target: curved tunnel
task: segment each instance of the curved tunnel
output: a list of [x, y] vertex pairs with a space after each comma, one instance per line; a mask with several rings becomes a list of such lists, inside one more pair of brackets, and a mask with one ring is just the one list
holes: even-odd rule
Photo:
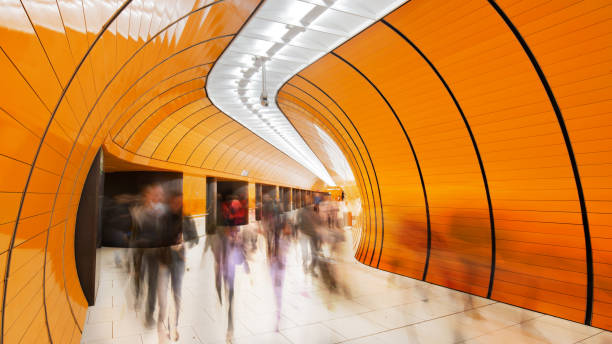
[[[350, 199], [361, 199], [360, 230], [354, 257], [366, 265], [608, 330], [612, 329], [611, 202], [612, 141], [610, 116], [612, 7], [608, 1], [465, 1], [411, 0], [290, 78], [276, 96], [278, 106], [329, 172], [334, 170], [327, 139], [332, 140], [345, 158], [355, 181], [331, 173]], [[4, 77], [0, 92], [0, 199], [0, 227], [2, 286], [2, 342], [79, 342], [87, 307], [76, 273], [74, 246], [75, 221], [81, 193], [89, 168], [99, 149], [121, 161], [198, 177], [215, 176], [317, 190], [325, 185], [315, 174], [215, 107], [207, 97], [205, 87], [209, 71], [261, 2], [254, 0], [155, 2], [129, 1], [51, 2], [10, 0], [3, 3], [0, 28], [0, 68]]]

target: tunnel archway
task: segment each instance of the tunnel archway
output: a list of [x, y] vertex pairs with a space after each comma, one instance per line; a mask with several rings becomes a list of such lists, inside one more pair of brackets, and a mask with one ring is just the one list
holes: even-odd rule
[[[482, 1], [455, 2], [411, 0], [290, 78], [279, 91], [276, 103], [350, 199], [359, 199], [360, 219], [355, 256], [362, 264], [606, 329], [612, 328], [612, 285], [609, 259], [610, 177], [609, 90], [611, 5], [594, 1]], [[0, 262], [5, 276], [2, 282], [2, 343], [18, 340], [66, 342], [80, 338], [87, 305], [78, 282], [73, 245], [77, 209], [88, 169], [100, 147], [119, 159], [151, 168], [184, 172], [196, 183], [205, 184], [207, 176], [278, 185], [299, 190], [323, 189], [324, 183], [308, 169], [221, 111], [209, 100], [205, 90], [209, 71], [262, 2], [254, 0], [161, 2], [152, 7], [137, 1], [44, 4], [30, 0], [4, 3], [0, 33], [0, 66], [6, 81], [0, 86], [1, 162]], [[342, 155], [341, 165], [325, 156]], [[342, 177], [342, 169], [350, 172], [354, 179]]]

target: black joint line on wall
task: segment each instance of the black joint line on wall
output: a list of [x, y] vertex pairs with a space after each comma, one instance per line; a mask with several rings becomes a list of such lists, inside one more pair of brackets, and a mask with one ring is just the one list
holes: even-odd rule
[[[428, 234], [428, 238], [430, 238], [430, 221], [429, 208], [426, 191], [425, 183], [419, 162], [413, 145], [400, 119], [392, 106], [384, 95], [376, 85], [362, 72], [358, 68], [336, 53], [332, 51], [330, 53], [348, 65], [363, 77], [376, 91], [384, 101], [391, 111], [400, 126], [413, 154], [419, 175], [424, 196], [426, 210]], [[383, 219], [383, 229], [381, 235], [381, 249], [379, 253], [378, 262], [379, 264], [382, 251], [384, 236], [384, 217]], [[428, 261], [429, 255], [429, 249], [428, 251], [428, 255], [426, 260]], [[375, 246], [376, 244], [376, 235], [375, 237]], [[372, 257], [374, 256], [374, 251]]]
[[[444, 86], [459, 112], [469, 134], [479, 165], [482, 176], [483, 182], [488, 204], [490, 223], [491, 252], [490, 276], [487, 294], [487, 298], [491, 298], [494, 280], [496, 265], [496, 253], [495, 224], [492, 203], [489, 186], [482, 158], [475, 138], [468, 121], [459, 103], [447, 82], [444, 79], [435, 66], [419, 48], [405, 35], [401, 31], [385, 20], [381, 18], [381, 22], [391, 29], [408, 43], [423, 59], [430, 67]], [[428, 237], [428, 254], [429, 252], [430, 241]]]
[[[379, 202], [382, 214], [383, 210], [382, 205], [383, 204], [382, 199], [379, 182], [375, 166], [368, 148], [361, 134], [358, 129], [354, 123], [337, 101], [333, 98], [326, 92], [317, 85], [311, 81], [300, 74], [296, 74], [296, 76], [302, 79], [314, 87], [328, 97], [332, 102], [343, 114], [357, 134], [361, 142], [364, 147], [374, 175], [378, 192]], [[376, 206], [375, 197], [374, 193], [372, 189], [370, 177], [367, 167], [364, 162], [364, 167], [367, 175], [370, 182], [370, 187], [372, 194], [372, 201], [374, 204], [375, 226], [377, 226], [376, 217]], [[340, 120], [330, 111], [330, 112], [334, 117], [341, 125], [347, 133], [352, 140], [352, 137], [348, 131], [344, 126]], [[361, 251], [363, 251], [362, 245], [360, 245]], [[357, 259], [361, 261], [361, 257]], [[372, 219], [368, 216], [369, 220]], [[357, 148], [358, 152], [360, 150]], [[365, 264], [365, 258], [364, 261]]]
[[489, 0], [490, 4], [504, 21], [524, 50], [537, 74], [546, 92], [550, 102], [553, 108], [563, 136], [572, 168], [580, 204], [584, 233], [587, 270], [587, 292], [584, 324], [590, 325], [592, 320], [594, 279], [592, 249], [590, 231], [585, 199], [578, 168], [577, 163], [569, 135], [561, 110], [557, 102], [551, 87], [535, 56], [522, 36], [515, 25], [494, 0]]
[[[375, 208], [374, 193], [370, 177], [365, 161], [355, 141], [344, 125], [329, 108], [315, 97], [303, 89], [288, 82], [284, 85], [290, 86], [300, 91], [315, 101], [324, 108], [325, 108], [330, 115], [335, 118], [348, 136], [353, 144], [357, 152], [366, 171], [369, 185], [372, 193], [372, 199]], [[355, 163], [355, 167], [358, 169], [364, 189], [365, 201], [367, 204], [369, 213], [370, 202], [365, 180], [363, 173], [353, 150], [341, 133], [339, 129], [323, 114], [309, 104], [312, 110], [316, 112], [329, 123], [330, 128], [332, 128], [338, 133], [333, 135], [339, 140], [343, 141], [346, 148], [351, 154]], [[297, 74], [295, 75], [314, 86], [336, 104], [341, 111], [343, 111], [335, 101], [326, 93], [311, 82]], [[287, 91], [279, 91], [298, 99], [306, 104], [307, 102], [299, 97]], [[356, 252], [356, 256], [361, 256], [361, 239]]]
[[[25, 197], [28, 189], [35, 165], [45, 139], [52, 123], [61, 103], [65, 96], [68, 89], [74, 80], [77, 73], [99, 40], [113, 22], [133, 0], [126, 0], [113, 14], [102, 27], [100, 31], [79, 62], [62, 91], [54, 109], [49, 119], [39, 143], [24, 187], [15, 221], [15, 224], [9, 245], [7, 255], [4, 280], [0, 327], [0, 344], [4, 344], [4, 337], [5, 329], [4, 329], [6, 309], [6, 295], [12, 255], [12, 250], [15, 242], [17, 231]], [[70, 310], [76, 325], [81, 331], [71, 306]], [[46, 302], [42, 302], [45, 309], [45, 316], [47, 315], [46, 310]], [[43, 298], [46, 296], [45, 291], [43, 287]], [[48, 318], [45, 319], [48, 331]]]

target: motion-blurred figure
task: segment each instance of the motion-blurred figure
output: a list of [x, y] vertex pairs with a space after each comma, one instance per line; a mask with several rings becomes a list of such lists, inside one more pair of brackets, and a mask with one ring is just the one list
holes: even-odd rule
[[344, 230], [333, 225], [331, 226], [322, 226], [318, 227], [318, 232], [321, 239], [320, 245], [323, 247], [317, 251], [317, 263], [321, 276], [321, 280], [330, 292], [335, 293], [341, 293], [350, 298], [350, 292], [347, 285], [339, 275], [339, 270], [337, 267], [338, 262], [341, 258], [345, 241]]
[[266, 253], [269, 259], [272, 254], [274, 248], [274, 244], [275, 236], [274, 234], [276, 225], [276, 217], [275, 202], [269, 194], [264, 194], [262, 198], [262, 208], [261, 223], [264, 236], [266, 244]]
[[228, 314], [227, 337], [228, 341], [232, 337], [233, 331], [233, 307], [234, 285], [236, 271], [236, 267], [244, 264], [244, 268], [247, 273], [249, 273], [249, 265], [245, 258], [245, 253], [244, 244], [238, 228], [237, 226], [227, 226], [224, 238], [224, 254], [222, 266], [223, 266], [223, 277], [224, 287], [226, 291], [228, 306]]
[[[169, 212], [166, 219], [166, 227], [161, 239], [164, 246], [159, 249], [158, 296], [159, 315], [158, 318], [158, 334], [161, 343], [166, 338], [170, 339], [170, 335], [175, 342], [179, 339], [179, 334], [177, 329], [181, 305], [181, 300], [182, 282], [185, 269], [185, 253], [186, 247], [190, 248], [198, 243], [199, 239], [193, 220], [189, 217], [183, 214], [183, 201], [182, 194], [177, 192], [172, 194], [168, 201]], [[168, 288], [171, 287], [174, 304], [174, 313], [172, 318], [168, 318]], [[164, 331], [163, 322], [167, 322], [169, 331]]]
[[[139, 196], [128, 194], [122, 194], [111, 198], [105, 197], [104, 202], [104, 213], [102, 217], [103, 221], [102, 226], [102, 243], [104, 246], [119, 247], [128, 247], [132, 228], [132, 219], [130, 209], [139, 200]], [[127, 263], [124, 250], [115, 250], [115, 263], [117, 267], [125, 267], [126, 262]]]
[[319, 206], [319, 211], [322, 218], [329, 228], [334, 228], [338, 226], [338, 210], [339, 212], [338, 202], [331, 199], [332, 196], [326, 195], [324, 199]]
[[131, 209], [133, 228], [130, 243], [132, 250], [132, 266], [134, 286], [135, 302], [135, 307], [138, 308], [142, 292], [145, 275], [147, 280], [147, 294], [145, 316], [147, 326], [153, 326], [154, 322], [153, 315], [155, 308], [159, 265], [158, 260], [159, 252], [159, 248], [162, 244], [161, 240], [165, 225], [167, 209], [163, 202], [164, 198], [164, 191], [161, 185], [157, 184], [146, 186], [142, 193], [142, 199], [140, 203]]
[[300, 243], [302, 254], [304, 272], [310, 272], [316, 276], [315, 268], [317, 264], [318, 254], [320, 247], [320, 239], [318, 229], [321, 223], [320, 218], [314, 211], [313, 207], [304, 207], [298, 210], [297, 219], [298, 227], [300, 231]]
[[283, 205], [279, 202], [273, 201], [273, 205], [271, 209], [270, 208], [272, 220], [268, 225], [271, 226], [266, 230], [270, 238], [268, 242], [268, 252], [269, 266], [276, 302], [277, 309], [276, 318], [276, 331], [279, 331], [280, 317], [282, 306], [282, 292], [284, 281], [287, 251], [291, 242], [291, 230], [287, 223], [286, 215], [283, 211]]

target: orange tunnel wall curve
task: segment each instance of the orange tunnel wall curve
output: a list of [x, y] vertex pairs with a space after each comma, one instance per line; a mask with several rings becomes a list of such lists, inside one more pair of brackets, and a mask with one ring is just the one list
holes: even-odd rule
[[[76, 343], [80, 341], [87, 307], [76, 272], [74, 249], [75, 219], [82, 187], [91, 164], [100, 147], [120, 160], [154, 169], [181, 171], [186, 175], [187, 184], [203, 186], [206, 174], [309, 189], [322, 182], [311, 172], [215, 108], [208, 99], [204, 90], [208, 71], [260, 2], [255, 0], [185, 1], [156, 1], [153, 9], [138, 1], [79, 2], [78, 6], [64, 1], [50, 2], [10, 0], [4, 2], [0, 16], [0, 68], [3, 78], [0, 88], [0, 236], [0, 255], [2, 320], [1, 343], [32, 342]], [[188, 211], [201, 213], [203, 205], [196, 194], [186, 194]]]
[[612, 7], [607, 1], [493, 1], [477, 0], [460, 2], [411, 0], [296, 75], [281, 88], [278, 99], [280, 107], [295, 124], [302, 118], [313, 118], [321, 122], [349, 158], [360, 187], [366, 219], [355, 257], [365, 264], [514, 305], [612, 330], [612, 280], [610, 218], [612, 210], [609, 190], [612, 182], [610, 93], [612, 89], [610, 48]]

